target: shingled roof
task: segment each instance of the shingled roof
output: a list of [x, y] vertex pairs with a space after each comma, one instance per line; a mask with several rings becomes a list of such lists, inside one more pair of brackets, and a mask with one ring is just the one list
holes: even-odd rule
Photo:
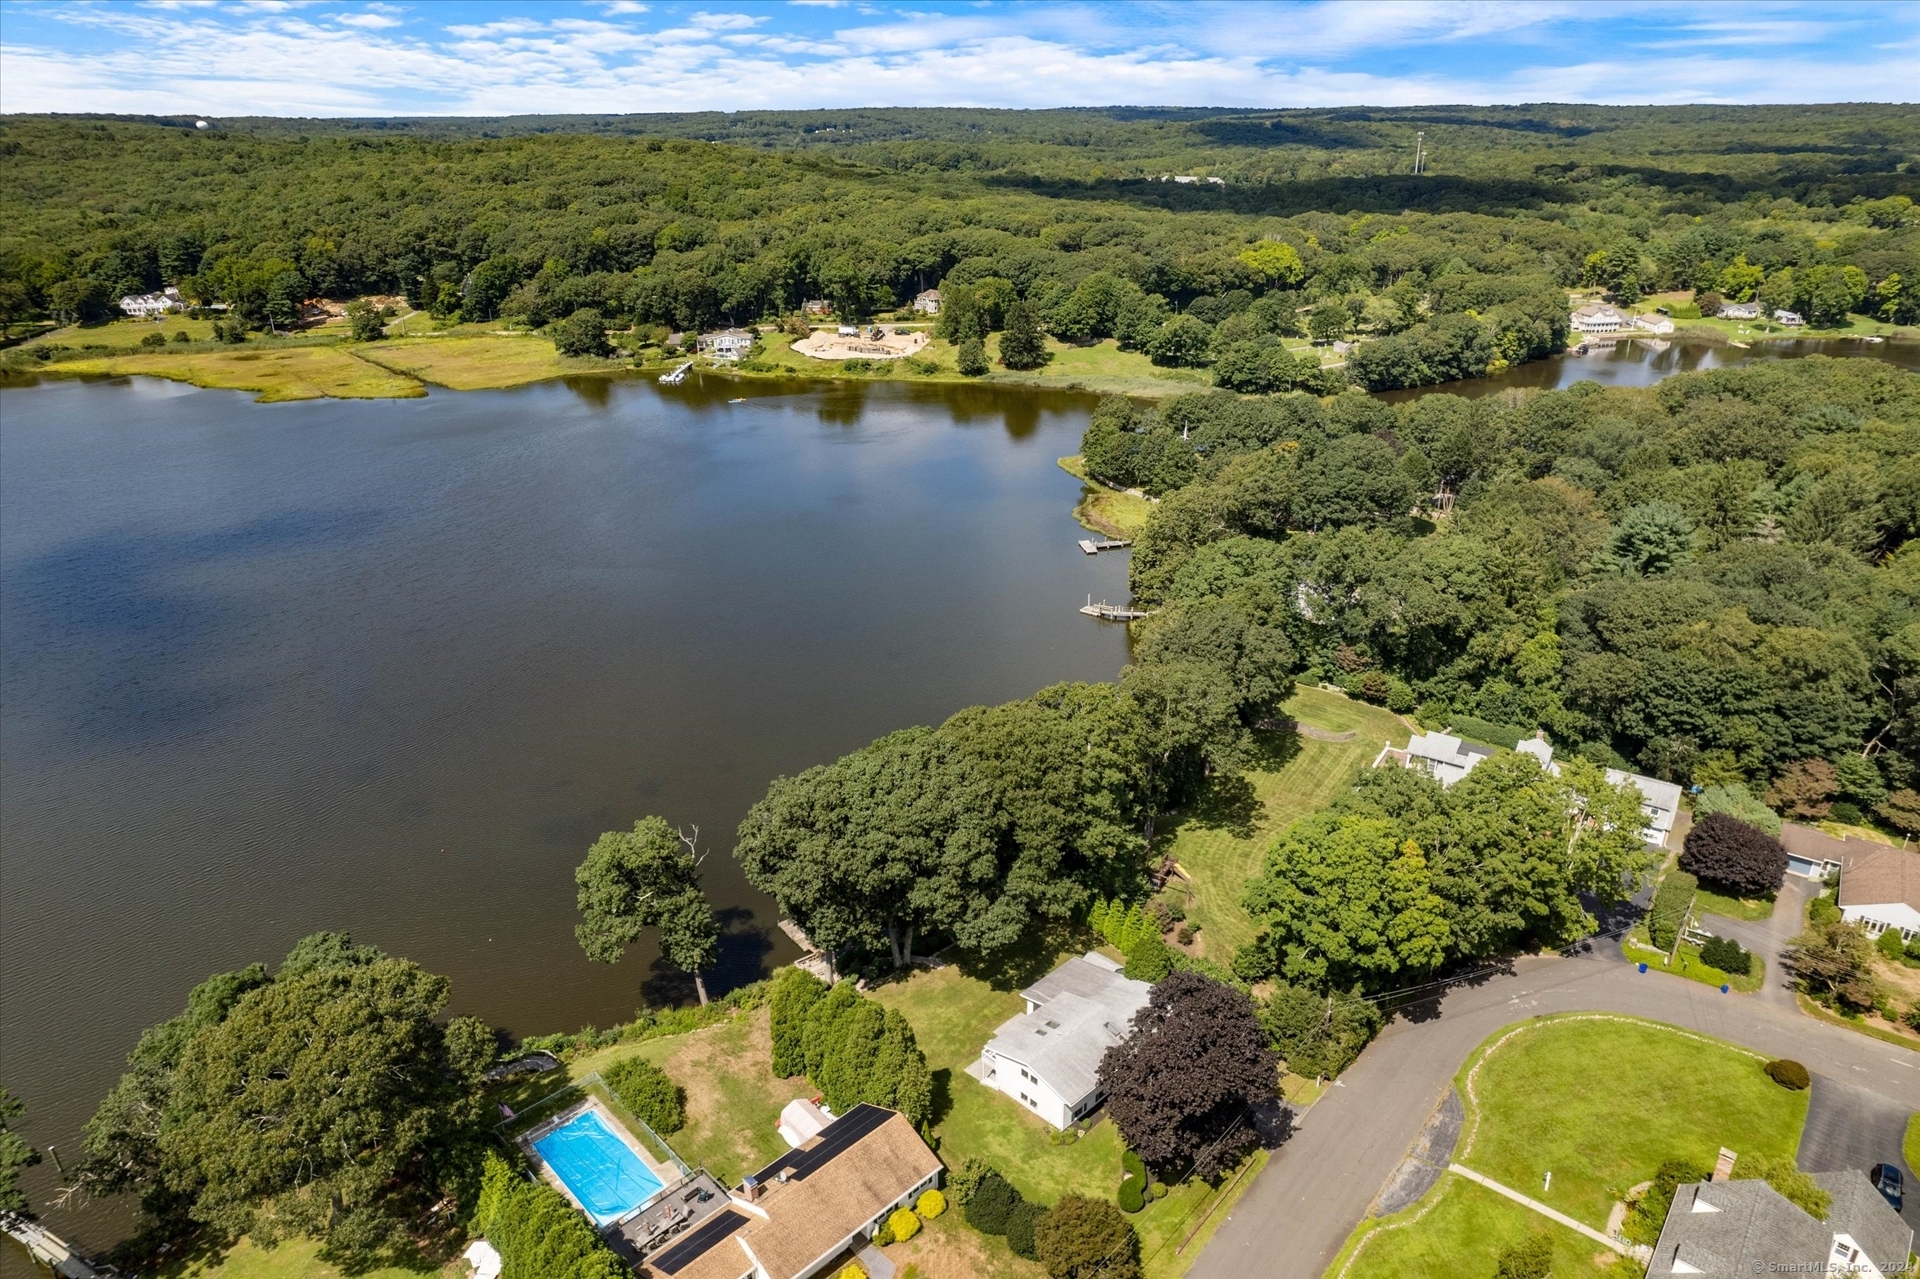
[[[1814, 1175], [1813, 1179], [1833, 1200], [1825, 1223], [1816, 1219], [1761, 1180], [1685, 1184], [1677, 1189], [1647, 1273], [1649, 1279], [1674, 1275], [1747, 1276], [1763, 1265], [1771, 1272], [1825, 1273], [1839, 1246], [1849, 1239], [1884, 1274], [1906, 1261], [1914, 1234], [1859, 1170]], [[1844, 1264], [1859, 1258], [1841, 1258]]]
[[1899, 902], [1920, 910], [1920, 855], [1891, 847], [1862, 852], [1850, 852], [1841, 873], [1838, 903], [1842, 908]]

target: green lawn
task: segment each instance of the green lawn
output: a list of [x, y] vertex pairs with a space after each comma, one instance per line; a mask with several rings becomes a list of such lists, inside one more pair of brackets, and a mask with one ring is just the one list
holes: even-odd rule
[[[1603, 1228], [1613, 1203], [1669, 1159], [1684, 1157], [1710, 1169], [1720, 1147], [1791, 1159], [1806, 1116], [1808, 1093], [1785, 1090], [1762, 1074], [1762, 1058], [1722, 1042], [1655, 1023], [1612, 1015], [1571, 1014], [1538, 1020], [1501, 1032], [1470, 1056], [1456, 1078], [1469, 1115], [1453, 1160], [1542, 1201], [1597, 1229]], [[1551, 1189], [1541, 1189], [1550, 1170]]]
[[1920, 1113], [1915, 1113], [1909, 1119], [1903, 1143], [1903, 1154], [1909, 1170], [1920, 1167]]
[[[1000, 1024], [1024, 1010], [1016, 991], [1075, 948], [1057, 941], [1032, 948], [1031, 961], [1009, 972], [980, 970], [965, 962], [934, 970], [921, 970], [875, 989], [873, 997], [907, 1017], [935, 1075], [936, 1132], [941, 1158], [951, 1166], [970, 1156], [991, 1163], [1031, 1201], [1048, 1205], [1070, 1191], [1095, 1197], [1109, 1197], [1119, 1189], [1122, 1142], [1113, 1123], [1103, 1120], [1072, 1144], [1056, 1144], [1054, 1130], [1011, 1099], [964, 1074]], [[1139, 1233], [1149, 1279], [1173, 1279], [1184, 1271], [1231, 1205], [1213, 1202], [1227, 1192], [1192, 1181], [1128, 1219]], [[1039, 1274], [1007, 1255], [981, 1273]], [[1237, 1199], [1264, 1161], [1263, 1153], [1230, 1192]], [[936, 1267], [917, 1261], [930, 1276], [967, 1273], [946, 1263]], [[1174, 1251], [1204, 1218], [1200, 1235], [1179, 1254]], [[982, 1255], [990, 1258], [1005, 1247], [997, 1240]]]
[[1737, 920], [1756, 921], [1769, 918], [1773, 912], [1775, 901], [1772, 896], [1754, 899], [1746, 899], [1722, 895], [1702, 886], [1697, 891], [1694, 907], [1696, 911], [1710, 913]]
[[1646, 962], [1652, 971], [1678, 976], [1717, 988], [1723, 984], [1738, 992], [1749, 993], [1759, 990], [1764, 979], [1765, 967], [1763, 958], [1754, 954], [1751, 970], [1745, 975], [1729, 974], [1702, 961], [1700, 947], [1682, 943], [1674, 955], [1672, 965], [1667, 964], [1668, 955], [1646, 942], [1642, 930], [1635, 930], [1622, 940], [1623, 952], [1631, 963]]
[[1404, 746], [1410, 731], [1398, 717], [1381, 708], [1303, 685], [1282, 708], [1284, 714], [1314, 727], [1334, 732], [1355, 731], [1350, 742], [1328, 742], [1286, 733], [1260, 734], [1268, 742], [1265, 759], [1242, 778], [1221, 779], [1194, 807], [1178, 815], [1170, 832], [1170, 852], [1193, 879], [1188, 915], [1199, 926], [1206, 956], [1224, 962], [1253, 936], [1254, 926], [1240, 904], [1247, 881], [1262, 869], [1265, 852], [1275, 835], [1299, 818], [1328, 804], [1379, 752], [1384, 741]]
[[1145, 526], [1153, 508], [1152, 501], [1138, 493], [1114, 490], [1089, 479], [1085, 471], [1083, 458], [1077, 455], [1058, 459], [1058, 465], [1086, 485], [1082, 497], [1074, 512], [1076, 519], [1090, 530], [1106, 535], [1130, 540], [1136, 538]]
[[[1399, 1214], [1361, 1226], [1326, 1273], [1346, 1279], [1404, 1279], [1408, 1276], [1456, 1276], [1471, 1279], [1494, 1275], [1503, 1251], [1536, 1233], [1553, 1242], [1552, 1279], [1585, 1279], [1596, 1275], [1639, 1276], [1639, 1268], [1629, 1259], [1608, 1252], [1590, 1240], [1464, 1178], [1447, 1173], [1424, 1200]], [[1601, 1258], [1612, 1258], [1603, 1269], [1599, 1265]]]
[[[245, 1238], [224, 1254], [215, 1257], [176, 1261], [152, 1272], [159, 1279], [343, 1279], [343, 1272], [317, 1259], [318, 1243], [307, 1240], [292, 1240], [272, 1249], [261, 1248]], [[457, 1259], [442, 1268], [415, 1270], [387, 1267], [359, 1273], [358, 1279], [422, 1279], [423, 1275], [441, 1279], [463, 1279], [470, 1271], [465, 1261]]]
[[[783, 1081], [772, 1075], [768, 1011], [762, 1007], [699, 1031], [610, 1048], [579, 1057], [568, 1065], [567, 1077], [574, 1080], [605, 1069], [619, 1059], [638, 1056], [658, 1065], [687, 1092], [687, 1125], [678, 1133], [662, 1135], [689, 1166], [705, 1166], [728, 1185], [767, 1163], [787, 1149], [776, 1128], [780, 1110], [793, 1098], [815, 1096], [817, 1090], [803, 1077]], [[563, 1082], [550, 1075], [543, 1091], [556, 1091]]]

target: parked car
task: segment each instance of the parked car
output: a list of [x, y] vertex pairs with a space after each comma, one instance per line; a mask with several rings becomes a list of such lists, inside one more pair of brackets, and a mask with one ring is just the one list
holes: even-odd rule
[[1882, 1163], [1874, 1166], [1869, 1173], [1869, 1180], [1896, 1211], [1901, 1211], [1903, 1202], [1903, 1177], [1901, 1171], [1894, 1165]]

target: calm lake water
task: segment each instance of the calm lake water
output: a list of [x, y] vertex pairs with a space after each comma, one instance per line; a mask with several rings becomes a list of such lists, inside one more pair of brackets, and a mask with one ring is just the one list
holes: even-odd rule
[[[597, 833], [651, 813], [700, 828], [706, 881], [727, 925], [716, 991], [753, 979], [794, 952], [730, 856], [735, 826], [772, 778], [827, 761], [884, 733], [1067, 680], [1112, 680], [1125, 660], [1125, 631], [1077, 613], [1086, 596], [1126, 599], [1124, 554], [1083, 555], [1071, 511], [1082, 489], [1054, 460], [1077, 450], [1091, 400], [969, 388], [684, 386], [598, 380], [406, 401], [257, 406], [246, 396], [136, 379], [0, 391], [0, 841], [0, 1076], [30, 1103], [29, 1139], [78, 1154], [78, 1128], [116, 1077], [140, 1028], [178, 1012], [188, 987], [212, 972], [278, 957], [310, 930], [340, 928], [453, 978], [454, 1006], [522, 1034], [609, 1024], [691, 992], [638, 951], [614, 967], [588, 964], [575, 944], [572, 871]], [[30, 1175], [37, 1196], [54, 1183], [51, 1164]], [[97, 1240], [111, 1221], [66, 1222]]]
[[1675, 373], [1730, 367], [1754, 361], [1797, 358], [1817, 354], [1841, 358], [1870, 358], [1911, 370], [1920, 368], [1920, 342], [1871, 343], [1849, 339], [1783, 339], [1754, 342], [1750, 348], [1653, 338], [1634, 338], [1592, 342], [1586, 355], [1567, 354], [1518, 366], [1487, 378], [1413, 390], [1383, 393], [1381, 398], [1396, 401], [1440, 392], [1474, 398], [1516, 389], [1564, 389], [1584, 380], [1608, 386], [1645, 387]]
[[[609, 1024], [691, 992], [647, 950], [611, 968], [587, 964], [574, 942], [573, 869], [596, 834], [650, 813], [700, 828], [707, 884], [727, 924], [716, 991], [751, 980], [792, 954], [767, 901], [744, 884], [730, 855], [734, 827], [773, 777], [829, 760], [886, 732], [1072, 679], [1111, 680], [1125, 660], [1124, 631], [1077, 614], [1084, 597], [1126, 598], [1124, 555], [1083, 556], [1071, 510], [1081, 489], [1053, 460], [1076, 451], [1092, 397], [979, 387], [594, 381], [404, 401], [275, 405], [156, 381], [57, 382], [0, 392], [0, 1077], [30, 1103], [29, 1140], [77, 1155], [79, 1126], [115, 1079], [139, 1029], [178, 1012], [188, 987], [212, 972], [275, 959], [310, 930], [339, 928], [453, 977], [455, 1006], [522, 1034]], [[1920, 348], [1850, 342], [1657, 350], [1639, 340], [1439, 390], [1467, 394], [1592, 380], [1640, 386], [1682, 369], [1823, 351], [1919, 364]], [[111, 1240], [118, 1216], [49, 1217], [95, 1246]], [[50, 1163], [28, 1174], [37, 1200], [55, 1184]], [[4, 1245], [0, 1274], [28, 1273], [22, 1254]]]

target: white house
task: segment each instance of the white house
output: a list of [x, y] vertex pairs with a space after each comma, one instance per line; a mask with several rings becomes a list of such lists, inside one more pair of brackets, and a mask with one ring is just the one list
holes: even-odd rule
[[1920, 854], [1889, 847], [1855, 855], [1842, 867], [1838, 899], [1844, 921], [1859, 923], [1867, 935], [1876, 937], [1890, 928], [1898, 930], [1904, 940], [1911, 940], [1920, 930]]
[[1609, 304], [1601, 303], [1589, 303], [1573, 310], [1570, 316], [1570, 326], [1575, 331], [1585, 333], [1617, 333], [1629, 327], [1629, 319], [1624, 313]]
[[912, 308], [915, 312], [931, 315], [939, 315], [942, 304], [942, 295], [939, 289], [927, 289], [916, 295], [912, 303]]
[[703, 334], [698, 339], [698, 351], [719, 360], [736, 361], [745, 357], [755, 340], [755, 334], [738, 328]]
[[[1673, 783], [1610, 768], [1604, 770], [1607, 781], [1613, 785], [1630, 784], [1642, 795], [1642, 813], [1647, 821], [1642, 833], [1644, 842], [1653, 847], [1665, 847], [1676, 820], [1681, 794], [1681, 787]], [[1558, 776], [1559, 768], [1553, 757], [1553, 748], [1542, 733], [1536, 733], [1535, 738], [1519, 741], [1516, 751], [1531, 755], [1547, 770]]]
[[121, 310], [129, 316], [139, 318], [157, 317], [166, 313], [184, 310], [186, 303], [177, 288], [170, 286], [159, 292], [140, 295], [121, 296], [118, 303]]
[[[1404, 750], [1386, 745], [1374, 761], [1374, 768], [1389, 764], [1425, 770], [1444, 786], [1450, 786], [1495, 753], [1494, 749], [1468, 742], [1443, 732], [1415, 733]], [[1642, 812], [1647, 822], [1641, 837], [1651, 847], [1665, 847], [1675, 822], [1682, 790], [1675, 784], [1615, 769], [1606, 769], [1605, 776], [1612, 785], [1632, 784], [1642, 796]], [[1559, 775], [1559, 766], [1553, 759], [1553, 748], [1543, 735], [1537, 732], [1534, 738], [1519, 741], [1516, 750], [1534, 757], [1546, 771]]]
[[1403, 767], [1421, 769], [1440, 782], [1442, 786], [1449, 786], [1462, 778], [1483, 760], [1495, 754], [1491, 748], [1468, 743], [1459, 738], [1441, 732], [1413, 733], [1407, 748], [1400, 750], [1387, 745], [1373, 763], [1376, 768], [1391, 762]]
[[1003, 1024], [967, 1073], [1018, 1101], [1054, 1127], [1064, 1129], [1093, 1111], [1104, 1097], [1096, 1076], [1105, 1051], [1129, 1037], [1134, 1016], [1149, 1001], [1150, 984], [1124, 977], [1118, 965], [1095, 951], [1066, 961], [1022, 994], [1029, 1011]]
[[1733, 302], [1723, 304], [1717, 314], [1721, 319], [1749, 321], [1758, 319], [1760, 314], [1759, 304], [1753, 302]]
[[1634, 318], [1634, 326], [1638, 329], [1660, 335], [1672, 334], [1675, 330], [1674, 322], [1667, 316], [1656, 313], [1640, 314]]
[[1802, 316], [1796, 312], [1782, 309], [1778, 309], [1773, 312], [1773, 319], [1784, 326], [1791, 327], [1803, 326], [1805, 322]]

